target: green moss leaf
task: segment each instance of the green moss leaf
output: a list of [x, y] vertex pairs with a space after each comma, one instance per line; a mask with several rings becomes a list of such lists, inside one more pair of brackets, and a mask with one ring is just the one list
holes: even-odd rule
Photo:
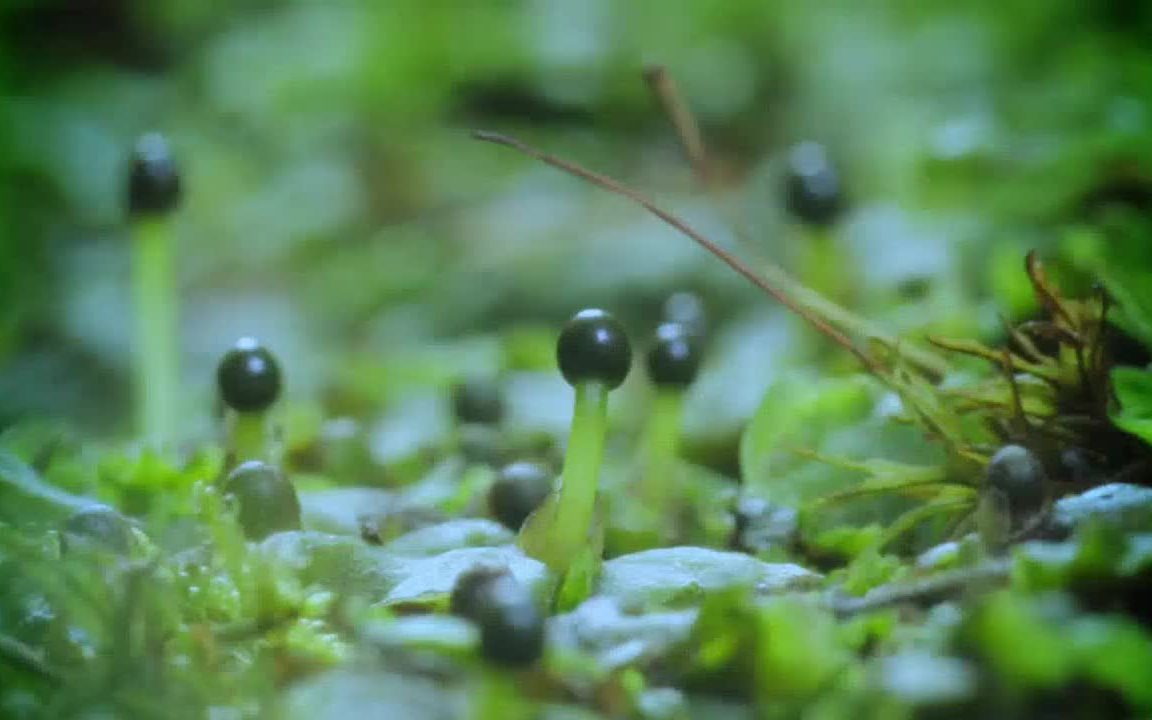
[[1112, 370], [1111, 377], [1115, 392], [1119, 400], [1120, 408], [1110, 414], [1112, 421], [1123, 430], [1140, 438], [1147, 443], [1152, 444], [1152, 372], [1130, 367], [1117, 367]]

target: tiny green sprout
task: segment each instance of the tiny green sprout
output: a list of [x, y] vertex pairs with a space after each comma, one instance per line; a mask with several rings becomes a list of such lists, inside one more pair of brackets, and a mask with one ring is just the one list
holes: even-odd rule
[[804, 223], [815, 226], [828, 226], [836, 221], [844, 209], [843, 189], [839, 175], [824, 145], [811, 141], [805, 141], [796, 144], [789, 150], [785, 180], [785, 206], [790, 215]]
[[139, 138], [131, 155], [126, 185], [126, 201], [132, 239], [132, 278], [135, 321], [133, 340], [135, 363], [135, 396], [138, 430], [143, 435], [163, 441], [171, 440], [177, 413], [178, 379], [176, 292], [172, 254], [174, 241], [169, 218], [181, 199], [180, 173], [166, 138], [158, 133], [148, 133]]
[[687, 326], [673, 322], [665, 322], [657, 328], [653, 342], [646, 356], [648, 375], [657, 389], [646, 432], [646, 455], [639, 488], [639, 495], [645, 506], [660, 517], [665, 517], [669, 503], [675, 492], [672, 482], [675, 472], [680, 440], [680, 428], [684, 390], [694, 381], [700, 366], [700, 354], [698, 338]]
[[220, 398], [230, 410], [229, 453], [234, 462], [252, 459], [266, 459], [268, 442], [266, 416], [268, 410], [280, 395], [282, 384], [280, 368], [274, 356], [253, 338], [244, 336], [222, 358], [217, 369], [217, 381]]
[[301, 507], [295, 488], [289, 479], [275, 467], [257, 460], [248, 460], [232, 470], [225, 480], [224, 493], [236, 503], [238, 520], [245, 536], [251, 540], [259, 541], [272, 534], [301, 528]]
[[480, 651], [483, 658], [494, 665], [509, 668], [524, 668], [535, 664], [543, 654], [545, 637], [544, 618], [527, 587], [504, 568], [482, 566], [459, 576], [451, 594], [450, 606], [452, 613], [476, 623], [480, 633]]
[[513, 531], [518, 531], [529, 515], [547, 498], [551, 491], [552, 479], [551, 474], [540, 464], [528, 461], [515, 461], [501, 468], [490, 488], [487, 499], [490, 514], [503, 525]]
[[557, 363], [563, 377], [575, 390], [575, 402], [572, 422], [560, 477], [551, 495], [525, 522], [520, 533], [520, 545], [527, 554], [540, 560], [557, 572], [564, 572], [580, 551], [587, 547], [596, 507], [598, 476], [605, 443], [608, 393], [622, 383], [630, 370], [632, 354], [628, 338], [623, 328], [611, 315], [600, 309], [586, 309], [573, 316], [562, 329], [557, 344]]
[[125, 557], [131, 552], [134, 542], [132, 523], [123, 515], [111, 507], [99, 504], [73, 512], [62, 524], [60, 539], [62, 552], [69, 552], [74, 546], [95, 546]]

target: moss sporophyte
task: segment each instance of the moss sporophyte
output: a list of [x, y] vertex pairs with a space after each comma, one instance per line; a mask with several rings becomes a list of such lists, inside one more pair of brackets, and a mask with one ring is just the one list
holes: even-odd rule
[[657, 390], [645, 433], [645, 453], [637, 495], [645, 507], [657, 517], [665, 518], [678, 490], [675, 479], [677, 473], [683, 398], [684, 391], [694, 381], [699, 369], [701, 352], [699, 335], [692, 327], [676, 322], [666, 322], [659, 325], [646, 355], [647, 374]]
[[600, 309], [588, 309], [579, 312], [566, 323], [559, 336], [556, 351], [557, 363], [564, 378], [575, 390], [574, 411], [561, 474], [551, 494], [528, 518], [521, 529], [518, 542], [528, 555], [542, 561], [555, 571], [564, 572], [579, 552], [589, 546], [589, 533], [594, 531], [598, 478], [606, 434], [608, 393], [622, 383], [629, 372], [632, 356], [630, 344], [624, 329], [612, 316]]
[[535, 716], [532, 707], [524, 700], [514, 673], [532, 668], [540, 663], [545, 651], [545, 618], [528, 589], [506, 567], [481, 565], [459, 576], [450, 595], [450, 612], [473, 623], [478, 628], [480, 655], [486, 666], [475, 680], [473, 717], [482, 720], [505, 718], [516, 720]]
[[126, 183], [126, 202], [132, 240], [132, 279], [135, 322], [133, 333], [135, 392], [137, 430], [140, 436], [166, 442], [173, 439], [177, 411], [178, 381], [177, 300], [172, 253], [174, 242], [171, 218], [181, 199], [180, 172], [166, 138], [158, 133], [149, 133], [139, 138], [130, 157]]
[[253, 337], [242, 337], [221, 359], [217, 368], [216, 378], [220, 397], [228, 409], [227, 424], [227, 445], [231, 464], [249, 460], [270, 460], [268, 412], [279, 396], [282, 388], [281, 371], [275, 357]]

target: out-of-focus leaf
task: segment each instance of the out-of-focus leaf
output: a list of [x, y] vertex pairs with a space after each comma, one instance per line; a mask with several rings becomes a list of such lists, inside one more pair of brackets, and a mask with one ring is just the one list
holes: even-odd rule
[[1122, 429], [1152, 444], [1152, 372], [1130, 367], [1117, 367], [1112, 370], [1111, 377], [1114, 390], [1119, 400], [1120, 408], [1109, 415], [1113, 422]]

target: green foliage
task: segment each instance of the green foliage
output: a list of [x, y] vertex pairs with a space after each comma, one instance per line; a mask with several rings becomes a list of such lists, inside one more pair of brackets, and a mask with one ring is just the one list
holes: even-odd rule
[[1120, 428], [1140, 438], [1152, 445], [1152, 374], [1149, 370], [1126, 367], [1118, 367], [1112, 370], [1111, 377], [1119, 403], [1119, 408], [1110, 415], [1113, 422]]
[[846, 568], [841, 587], [845, 592], [855, 595], [861, 595], [878, 586], [899, 578], [907, 573], [907, 568], [899, 556], [883, 555], [875, 549], [875, 545], [871, 545], [866, 549], [859, 553]]
[[[1152, 568], [1152, 523], [1144, 480], [1152, 455], [1152, 386], [1148, 369], [1110, 366], [1104, 318], [1152, 348], [1148, 206], [1152, 67], [1142, 3], [796, 3], [780, 0], [632, 3], [96, 2], [76, 24], [57, 0], [0, 2], [0, 251], [0, 716], [9, 717], [314, 717], [795, 718], [1029, 717], [1054, 707], [1083, 718], [1152, 714], [1146, 589]], [[557, 319], [591, 301], [616, 309], [628, 330], [651, 330], [662, 298], [688, 286], [708, 303], [708, 355], [678, 417], [662, 417], [691, 460], [649, 477], [649, 496], [633, 497], [627, 468], [649, 420], [650, 392], [640, 372], [621, 386], [595, 428], [571, 432], [564, 472], [573, 495], [552, 494], [518, 539], [487, 517], [484, 496], [501, 461], [531, 459], [552, 467], [572, 409], [554, 364]], [[185, 166], [187, 194], [171, 226], [181, 310], [182, 384], [168, 402], [181, 430], [171, 446], [130, 445], [123, 436], [135, 339], [122, 319], [155, 308], [124, 305], [127, 252], [119, 174], [131, 138], [148, 129], [168, 133]], [[209, 375], [235, 332], [266, 334], [285, 362], [287, 398], [268, 434], [301, 498], [301, 528], [250, 540], [227, 499]], [[868, 319], [815, 303], [877, 366], [872, 377], [712, 261], [616, 201], [462, 137], [473, 124], [521, 134], [665, 198], [726, 248], [734, 238], [757, 270], [765, 254]], [[483, 564], [507, 568], [550, 613], [546, 656], [530, 671], [495, 670], [480, 658], [475, 624], [444, 615], [455, 578]], [[913, 560], [920, 550], [971, 530], [973, 508], [992, 508], [983, 466], [1004, 443], [1027, 445], [1051, 477], [1053, 502], [1023, 524], [1008, 511], [990, 514], [1008, 557], [987, 556], [971, 534], [933, 563]], [[847, 212], [817, 236], [792, 229], [779, 189], [785, 144], [806, 139], [825, 144], [836, 158]], [[664, 116], [638, 76], [646, 61], [666, 62], [706, 133], [711, 177], [688, 183]], [[504, 422], [475, 434], [453, 427], [447, 389], [471, 374], [503, 378]], [[801, 521], [759, 558], [739, 551], [737, 494], [763, 497]], [[80, 430], [10, 423], [25, 416], [60, 418]], [[1084, 451], [1084, 468], [1064, 463], [1067, 449]], [[925, 331], [959, 336], [920, 347]]]
[[807, 604], [782, 601], [767, 605], [757, 614], [755, 630], [757, 635], [756, 676], [757, 696], [762, 705], [769, 708], [778, 703], [794, 703], [808, 699], [829, 686], [837, 675], [844, 670], [852, 657], [837, 635], [835, 622], [830, 615]]
[[792, 504], [813, 499], [835, 486], [840, 477], [829, 470], [816, 475], [804, 476], [796, 471], [804, 462], [795, 453], [800, 450], [820, 450], [825, 439], [834, 430], [863, 420], [871, 410], [873, 396], [870, 383], [863, 377], [855, 376], [844, 379], [826, 379], [809, 372], [799, 372], [793, 377], [782, 378], [767, 391], [741, 439], [740, 451], [741, 471], [746, 485], [774, 501]]

